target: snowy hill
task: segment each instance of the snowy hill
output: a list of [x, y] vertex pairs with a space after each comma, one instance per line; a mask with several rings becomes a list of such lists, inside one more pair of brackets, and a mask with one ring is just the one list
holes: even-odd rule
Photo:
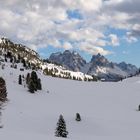
[[[57, 78], [53, 78], [49, 76], [44, 76], [39, 70], [37, 73], [39, 78], [41, 78], [43, 90], [38, 92], [34, 94], [30, 94], [27, 90], [27, 88], [22, 85], [18, 85], [18, 74], [26, 75], [31, 70], [20, 71], [21, 65], [22, 64], [18, 64], [17, 69], [11, 68], [9, 63], [6, 63], [3, 71], [0, 67], [0, 74], [6, 81], [8, 96], [9, 101], [2, 105], [1, 110], [1, 123], [4, 127], [0, 129], [0, 136], [2, 140], [10, 140], [8, 139], [17, 140], [39, 140], [60, 140], [63, 138], [58, 138], [54, 136], [56, 125], [60, 114], [63, 114], [69, 134], [68, 137], [69, 140], [119, 140], [125, 140], [123, 139], [132, 140], [132, 139], [136, 140], [140, 138], [140, 113], [137, 109], [140, 102], [140, 77], [135, 77], [127, 79], [121, 82], [114, 83], [110, 82], [83, 82], [61, 79]], [[77, 123], [75, 120], [75, 115], [78, 111], [81, 115], [82, 121]]]
[[91, 75], [95, 75], [98, 77], [107, 81], [118, 81], [122, 78], [135, 75], [139, 70], [138, 69], [136, 66], [129, 64], [125, 64], [127, 63], [123, 62], [119, 64], [111, 62], [110, 62], [103, 56], [99, 54], [95, 55], [93, 55], [91, 60], [88, 64], [78, 53], [74, 52], [72, 52], [68, 50], [67, 50], [62, 53], [55, 53], [51, 54], [49, 60], [52, 62], [56, 62], [54, 63], [60, 64], [70, 70], [83, 72], [83, 73]]
[[41, 60], [39, 54], [33, 50], [24, 45], [20, 44], [13, 43], [12, 41], [6, 38], [1, 38], [0, 41], [0, 54], [7, 54], [5, 53], [9, 52], [16, 58], [18, 58], [19, 54], [21, 58], [25, 58], [24, 59], [29, 61], [30, 63], [41, 64]]
[[[51, 63], [43, 62], [38, 53], [35, 51], [21, 44], [18, 44], [14, 43], [8, 39], [6, 38], [1, 38], [0, 41], [0, 56], [1, 54], [4, 58], [8, 55], [11, 58], [13, 63], [17, 63], [17, 61], [23, 61], [23, 59], [26, 63], [26, 68], [30, 68], [41, 69], [45, 72], [43, 73], [49, 75], [56, 77], [70, 79], [84, 81], [94, 81], [93, 76], [86, 74], [85, 74], [81, 72], [75, 72], [67, 69], [59, 65], [58, 65]], [[46, 71], [50, 71], [49, 73]]]

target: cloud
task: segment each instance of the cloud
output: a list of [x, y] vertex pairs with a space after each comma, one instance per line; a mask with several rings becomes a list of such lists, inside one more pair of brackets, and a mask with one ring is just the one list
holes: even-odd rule
[[119, 0], [113, 1], [115, 0], [110, 0], [106, 3], [109, 9], [110, 10], [114, 9], [113, 10], [119, 11], [125, 13], [123, 12], [128, 13], [132, 13], [130, 14], [135, 13], [139, 13], [140, 11], [139, 4], [140, 6], [140, 1], [138, 0]]
[[140, 37], [140, 24], [134, 24], [134, 26], [132, 28], [131, 34], [132, 36], [136, 36]]
[[117, 36], [118, 35], [112, 34], [109, 35], [109, 36], [111, 40], [110, 45], [115, 46], [119, 46], [119, 40]]
[[86, 52], [92, 55], [97, 55], [99, 53], [103, 55], [106, 55], [114, 53], [112, 52], [111, 52], [102, 48], [97, 46], [92, 46], [94, 45], [87, 42], [80, 42], [82, 43], [78, 44], [78, 46], [80, 49], [81, 50]]
[[131, 32], [127, 32], [125, 37], [123, 38], [129, 43], [137, 42], [139, 40], [137, 38], [133, 36]]
[[[34, 49], [43, 48], [48, 46], [52, 46], [56, 48], [73, 49], [77, 48], [91, 54], [95, 54], [100, 53], [104, 55], [113, 53], [109, 51], [104, 48], [108, 45], [113, 46], [117, 46], [121, 43], [117, 34], [108, 32], [108, 34], [106, 34], [108, 27], [115, 29], [122, 29], [126, 31], [125, 41], [132, 42], [136, 41], [140, 34], [140, 19], [137, 18], [140, 16], [139, 6], [140, 2], [137, 0], [132, 1], [130, 0], [116, 0], [118, 1], [110, 0], [105, 1], [101, 0], [58, 0], [26, 0], [22, 1], [20, 0], [5, 0], [0, 2], [0, 35], [5, 36], [17, 42], [25, 44]], [[68, 14], [68, 11], [73, 12]]]

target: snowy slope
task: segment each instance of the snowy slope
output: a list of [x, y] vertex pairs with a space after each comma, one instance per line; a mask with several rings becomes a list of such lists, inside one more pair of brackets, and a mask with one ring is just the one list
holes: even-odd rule
[[[27, 89], [22, 86], [18, 85], [18, 75], [21, 74], [27, 75], [25, 74], [30, 71], [19, 72], [20, 65], [17, 70], [10, 68], [9, 64], [6, 64], [5, 70], [0, 70], [0, 76], [4, 77], [6, 81], [8, 93], [8, 97], [9, 101], [5, 103], [1, 110], [2, 114], [1, 119], [1, 123], [4, 127], [0, 131], [0, 138], [3, 140], [58, 140], [63, 138], [54, 137], [54, 133], [58, 119], [59, 115], [63, 114], [65, 121], [66, 119], [67, 129], [69, 133], [68, 138], [70, 140], [126, 140], [135, 140], [140, 139], [140, 112], [137, 111], [138, 106], [140, 103], [140, 77], [136, 77], [130, 78], [121, 82], [114, 83], [108, 82], [103, 83], [101, 82], [83, 82], [54, 78], [48, 76], [44, 76], [41, 72], [38, 72], [38, 76], [41, 78], [43, 86], [43, 90], [34, 94], [30, 94]], [[75, 115], [78, 111], [81, 114], [82, 120], [81, 122], [75, 122]]]

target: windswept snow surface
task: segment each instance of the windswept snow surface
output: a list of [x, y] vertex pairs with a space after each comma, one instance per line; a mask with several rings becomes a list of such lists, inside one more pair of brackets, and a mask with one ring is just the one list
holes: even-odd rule
[[[140, 113], [137, 109], [140, 102], [140, 77], [136, 77], [125, 80], [121, 82], [116, 83], [108, 82], [83, 82], [54, 78], [42, 75], [41, 72], [37, 72], [38, 76], [42, 79], [43, 90], [38, 92], [35, 94], [30, 94], [24, 86], [18, 85], [18, 75], [21, 74], [27, 75], [25, 74], [31, 71], [25, 71], [23, 72], [19, 71], [20, 65], [17, 70], [10, 68], [9, 64], [7, 64], [4, 70], [0, 70], [0, 76], [4, 77], [6, 81], [9, 101], [5, 103], [2, 109], [1, 123], [4, 127], [0, 129], [0, 139], [3, 140], [60, 140], [64, 138], [58, 138], [54, 136], [56, 126], [60, 113], [64, 116], [69, 134], [68, 137], [69, 140], [140, 140]], [[75, 122], [75, 115], [77, 112], [81, 114], [82, 122]]]

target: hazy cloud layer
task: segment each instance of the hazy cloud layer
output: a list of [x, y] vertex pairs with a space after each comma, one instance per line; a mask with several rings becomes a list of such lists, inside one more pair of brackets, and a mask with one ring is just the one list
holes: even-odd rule
[[[106, 46], [116, 46], [116, 47], [120, 45], [120, 39], [117, 34], [111, 33], [106, 34], [108, 27], [115, 29], [122, 29], [126, 31], [125, 40], [130, 43], [137, 41], [140, 36], [140, 7], [139, 9], [140, 1], [138, 0], [108, 0], [106, 1], [100, 0], [41, 0], [5, 0], [0, 2], [0, 35], [7, 37], [15, 41], [23, 43], [34, 49], [46, 47], [50, 45], [57, 48], [72, 49], [76, 48], [86, 52], [90, 54], [95, 54], [100, 53], [105, 55], [113, 53], [106, 49]], [[67, 14], [72, 13], [71, 16]]]

